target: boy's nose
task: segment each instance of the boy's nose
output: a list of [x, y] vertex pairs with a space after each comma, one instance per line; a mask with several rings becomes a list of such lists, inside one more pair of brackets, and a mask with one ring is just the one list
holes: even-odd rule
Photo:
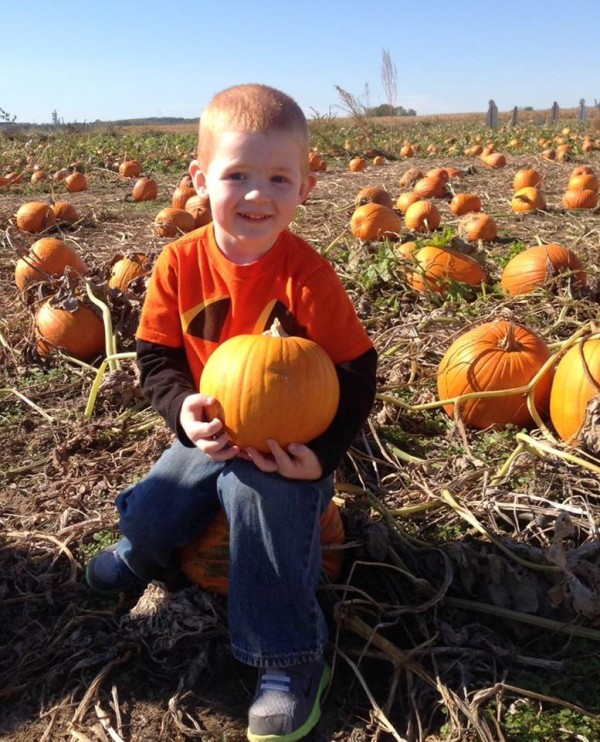
[[267, 193], [265, 188], [260, 186], [254, 186], [246, 192], [245, 197], [246, 200], [253, 200], [251, 201], [263, 200], [267, 198]]

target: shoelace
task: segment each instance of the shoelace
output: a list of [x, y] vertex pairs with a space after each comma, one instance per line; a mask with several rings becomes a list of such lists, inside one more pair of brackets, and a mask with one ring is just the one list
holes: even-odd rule
[[273, 690], [289, 693], [291, 689], [291, 676], [283, 674], [272, 674], [266, 673], [261, 676], [260, 691]]

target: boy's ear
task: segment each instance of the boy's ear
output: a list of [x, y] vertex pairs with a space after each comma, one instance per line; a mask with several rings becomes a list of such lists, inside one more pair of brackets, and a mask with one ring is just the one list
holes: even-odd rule
[[310, 171], [303, 181], [300, 191], [301, 202], [304, 202], [317, 183], [317, 178], [315, 174]]
[[199, 162], [196, 160], [192, 160], [189, 166], [189, 173], [192, 179], [192, 183], [196, 191], [199, 195], [203, 195], [206, 193], [205, 184], [205, 177], [203, 171], [201, 170]]

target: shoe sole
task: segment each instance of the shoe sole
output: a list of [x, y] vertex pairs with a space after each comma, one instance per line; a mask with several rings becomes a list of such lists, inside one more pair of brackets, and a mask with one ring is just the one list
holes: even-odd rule
[[321, 716], [321, 700], [329, 684], [331, 676], [331, 669], [329, 665], [325, 663], [314, 704], [309, 715], [303, 725], [289, 734], [281, 735], [260, 735], [252, 734], [248, 727], [247, 734], [247, 739], [251, 742], [296, 742], [306, 736], [317, 724]]

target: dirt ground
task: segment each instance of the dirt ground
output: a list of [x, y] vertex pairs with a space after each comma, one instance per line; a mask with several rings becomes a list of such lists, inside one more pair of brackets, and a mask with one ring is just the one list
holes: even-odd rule
[[[563, 658], [568, 642], [589, 641], [574, 652], [594, 657], [599, 636], [599, 550], [595, 524], [600, 492], [597, 474], [576, 461], [526, 454], [515, 462], [511, 477], [492, 487], [490, 478], [515, 447], [513, 439], [441, 422], [445, 413], [413, 414], [379, 399], [367, 427], [338, 470], [338, 495], [344, 502], [348, 540], [345, 572], [339, 584], [322, 588], [323, 604], [330, 621], [334, 677], [320, 725], [308, 739], [347, 742], [394, 739], [503, 739], [494, 723], [516, 698], [561, 698], [559, 677], [572, 672], [569, 702], [575, 709], [598, 706], [597, 694], [585, 695], [598, 675], [599, 662], [579, 672], [574, 657]], [[13, 214], [26, 197], [19, 192], [0, 195], [0, 333], [0, 733], [5, 742], [45, 742], [51, 740], [227, 740], [245, 740], [246, 711], [254, 690], [255, 672], [233, 660], [228, 650], [226, 600], [191, 586], [169, 592], [155, 584], [141, 597], [104, 598], [91, 594], [81, 577], [88, 557], [117, 537], [114, 498], [122, 488], [144, 474], [172, 438], [167, 428], [141, 401], [133, 367], [127, 360], [101, 387], [90, 419], [83, 416], [96, 370], [58, 358], [44, 364], [35, 354], [32, 314], [38, 297], [24, 302], [13, 282], [14, 264], [34, 238], [15, 228]], [[471, 308], [414, 296], [374, 249], [358, 245], [347, 230], [353, 196], [364, 185], [384, 185], [396, 198], [400, 177], [410, 165], [471, 167], [467, 158], [395, 162], [357, 174], [333, 163], [298, 216], [294, 228], [335, 261], [380, 352], [379, 378], [382, 395], [413, 383], [413, 403], [431, 401], [436, 364], [449, 341], [470, 322], [489, 319], [501, 309], [531, 323], [550, 342], [560, 342], [590, 320], [598, 320], [600, 215], [564, 213], [559, 202], [574, 163], [551, 163], [516, 154], [501, 172], [475, 167], [454, 187], [479, 193], [500, 225], [501, 239], [486, 248], [472, 246], [496, 281], [500, 273], [497, 260], [515, 243], [559, 242], [575, 248], [591, 269], [588, 290], [576, 303], [563, 294], [531, 300], [479, 299]], [[169, 202], [176, 180], [162, 179], [157, 203], [135, 204], [125, 198], [131, 186], [107, 171], [90, 171], [88, 192], [68, 196], [82, 217], [74, 229], [64, 232], [92, 269], [92, 278], [101, 287], [115, 255], [136, 249], [155, 257], [166, 242], [152, 234], [152, 217]], [[544, 171], [547, 213], [515, 217], [509, 207], [513, 172], [530, 163]], [[104, 295], [111, 308], [121, 351], [130, 350], [144, 286], [143, 280], [125, 296]], [[518, 559], [510, 558], [441, 497], [449, 489]], [[589, 631], [588, 635], [561, 633], [553, 622], [567, 622]], [[548, 558], [550, 546], [570, 552], [568, 564]], [[439, 203], [444, 225], [455, 225], [446, 200]], [[523, 615], [548, 620], [547, 629], [527, 624]], [[585, 158], [599, 171], [597, 152]], [[389, 430], [404, 431], [396, 446]], [[535, 563], [554, 569], [536, 571]]]

